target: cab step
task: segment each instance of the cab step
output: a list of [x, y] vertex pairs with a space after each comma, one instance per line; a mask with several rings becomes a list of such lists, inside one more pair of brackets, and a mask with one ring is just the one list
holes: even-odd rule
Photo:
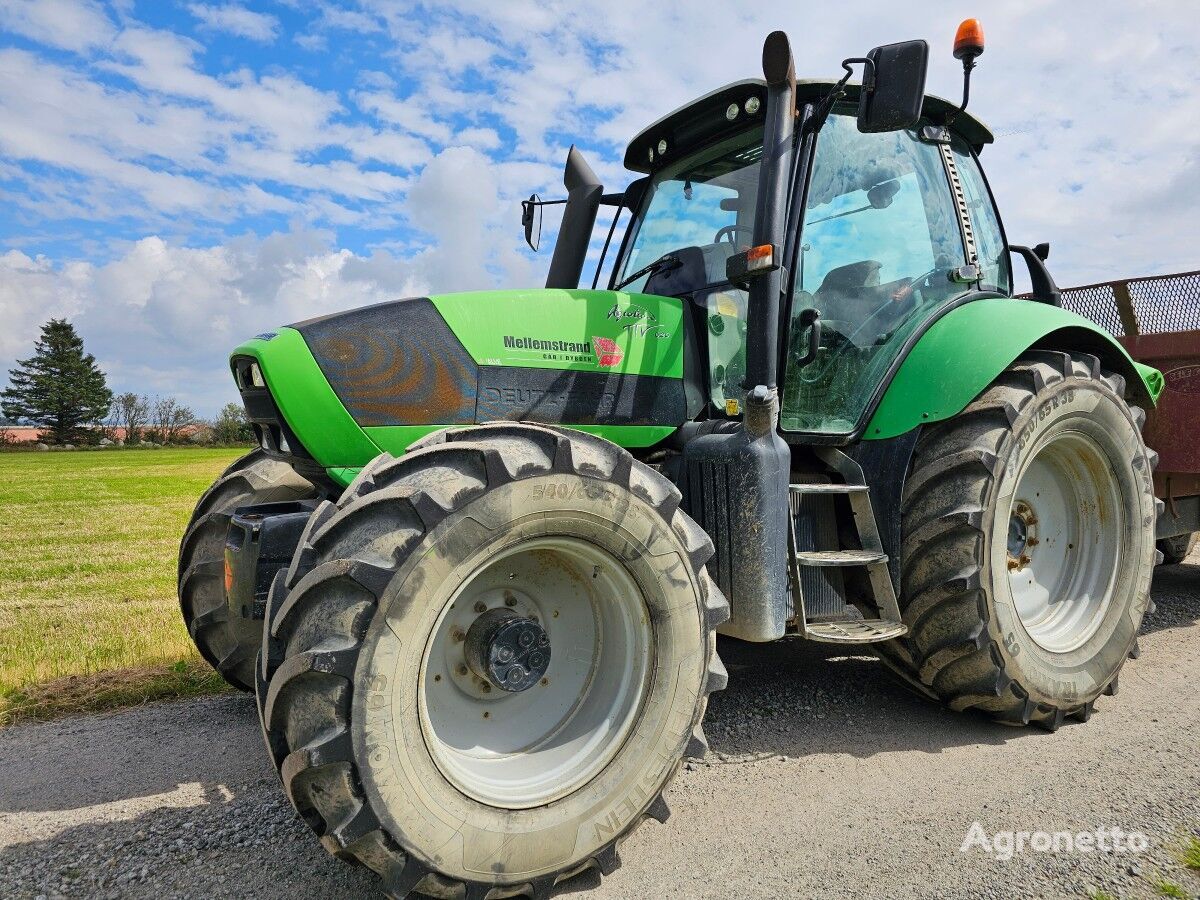
[[901, 622], [877, 619], [871, 620], [864, 619], [832, 622], [806, 622], [805, 635], [808, 639], [825, 643], [869, 643], [889, 640], [900, 637], [907, 633], [907, 627]]
[[[888, 565], [889, 557], [883, 549], [867, 485], [861, 468], [852, 458], [833, 448], [818, 448], [814, 451], [842, 481], [838, 482], [807, 482], [790, 484], [789, 574], [794, 619], [801, 636], [820, 642], [844, 644], [880, 642], [906, 635], [907, 627], [902, 621]], [[842, 568], [865, 568], [875, 611], [871, 618], [858, 618], [836, 613], [834, 609], [847, 609]], [[840, 495], [847, 498], [859, 549], [814, 549], [838, 543], [835, 499]], [[802, 530], [806, 549], [800, 550], [797, 539]], [[806, 602], [806, 594], [812, 592], [811, 603]]]
[[865, 566], [886, 563], [888, 559], [887, 555], [881, 552], [854, 550], [825, 550], [821, 551], [797, 551], [795, 555], [798, 563], [803, 566], [837, 566], [841, 567], [856, 566]]

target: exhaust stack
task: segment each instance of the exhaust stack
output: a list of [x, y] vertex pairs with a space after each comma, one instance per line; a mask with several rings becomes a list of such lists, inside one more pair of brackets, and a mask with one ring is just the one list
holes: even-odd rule
[[546, 288], [574, 288], [578, 287], [598, 210], [603, 193], [603, 187], [581, 153], [572, 145], [569, 152], [564, 174], [564, 184], [567, 190], [567, 202], [546, 281]]

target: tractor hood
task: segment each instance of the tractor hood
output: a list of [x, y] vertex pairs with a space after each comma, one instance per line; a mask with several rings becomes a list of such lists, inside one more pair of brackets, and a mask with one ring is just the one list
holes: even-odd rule
[[231, 362], [247, 410], [268, 452], [302, 454], [343, 483], [379, 452], [402, 453], [411, 442], [439, 428], [500, 420], [518, 420], [571, 426], [602, 435], [625, 446], [651, 446], [698, 412], [700, 392], [687, 386], [699, 373], [685, 371], [684, 309], [678, 299], [610, 291], [537, 289], [449, 294], [399, 300], [307, 320], [259, 336], [234, 350]]

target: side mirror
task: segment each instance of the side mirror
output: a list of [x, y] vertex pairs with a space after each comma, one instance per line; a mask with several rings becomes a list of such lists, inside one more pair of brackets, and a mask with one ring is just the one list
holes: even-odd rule
[[535, 253], [539, 248], [542, 222], [542, 206], [540, 198], [537, 194], [532, 194], [527, 201], [522, 201], [522, 223], [526, 242]]
[[914, 127], [920, 119], [924, 99], [928, 57], [928, 44], [921, 39], [875, 47], [866, 57], [867, 65], [860, 97], [857, 125], [860, 132], [867, 133], [894, 131]]

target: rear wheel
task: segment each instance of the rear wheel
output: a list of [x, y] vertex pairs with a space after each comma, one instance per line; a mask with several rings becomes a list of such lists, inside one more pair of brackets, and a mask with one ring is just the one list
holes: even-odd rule
[[668, 813], [661, 794], [685, 755], [705, 752], [700, 724], [710, 691], [724, 687], [726, 676], [715, 651], [715, 625], [728, 618], [728, 605], [703, 568], [713, 549], [707, 535], [678, 508], [680, 494], [668, 480], [607, 441], [565, 430], [512, 424], [438, 433], [396, 460], [384, 455], [368, 466], [337, 503], [325, 503], [313, 514], [290, 570], [278, 576], [271, 594], [262, 660], [261, 711], [267, 742], [293, 804], [333, 854], [374, 868], [394, 898], [416, 891], [446, 897], [546, 896], [554, 884], [591, 867], [608, 874], [619, 863], [615, 844], [648, 816], [663, 820]]
[[242, 690], [254, 690], [254, 658], [261, 643], [263, 622], [245, 618], [228, 607], [224, 578], [224, 548], [231, 515], [240, 506], [311, 498], [317, 495], [313, 485], [299, 476], [286, 464], [269, 458], [260, 450], [255, 450], [232, 464], [199, 500], [181, 543], [178, 566], [178, 593], [184, 621], [199, 652], [230, 684]]
[[1163, 555], [1162, 565], [1175, 565], [1184, 562], [1200, 538], [1200, 532], [1175, 536], [1158, 540], [1157, 546]]
[[1124, 404], [1122, 377], [1102, 371], [1095, 356], [1032, 351], [1004, 372], [986, 392], [954, 419], [929, 427], [918, 441], [904, 497], [901, 605], [909, 636], [880, 649], [882, 657], [913, 685], [956, 709], [977, 708], [1014, 725], [1034, 722], [1053, 729], [1068, 715], [1087, 719], [1098, 694], [1115, 692], [1119, 670], [1133, 649], [1146, 605], [1153, 566], [1156, 505], [1150, 475], [1156, 458], [1140, 439], [1141, 411]]

